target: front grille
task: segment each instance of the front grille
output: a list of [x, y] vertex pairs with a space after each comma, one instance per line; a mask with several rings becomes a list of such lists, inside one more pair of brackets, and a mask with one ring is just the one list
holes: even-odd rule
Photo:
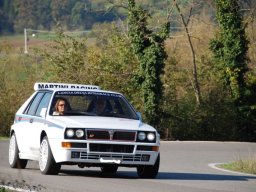
[[128, 141], [135, 141], [136, 132], [119, 131], [117, 131], [115, 132], [114, 132], [113, 136], [113, 140], [117, 140]]
[[143, 162], [147, 161], [147, 163], [150, 159], [150, 155], [137, 154], [135, 155], [125, 155], [109, 154], [93, 154], [85, 152], [81, 152], [80, 159], [91, 160], [100, 160], [100, 158], [107, 158], [120, 159], [121, 161], [138, 162]]
[[105, 140], [109, 140], [110, 138], [109, 132], [108, 131], [100, 130], [87, 130], [87, 139], [96, 139]]
[[92, 143], [88, 146], [91, 147], [88, 149], [92, 152], [106, 152], [123, 153], [133, 153], [134, 147], [134, 145], [125, 145], [109, 144], [96, 144]]
[[87, 139], [90, 140], [107, 140], [124, 141], [135, 141], [136, 139], [136, 132], [134, 131], [128, 131], [110, 130], [87, 130]]

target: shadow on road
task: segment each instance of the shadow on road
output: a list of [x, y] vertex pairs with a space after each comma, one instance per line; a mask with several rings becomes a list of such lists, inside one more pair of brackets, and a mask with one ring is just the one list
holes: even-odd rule
[[203, 180], [216, 181], [220, 180], [235, 181], [247, 181], [250, 179], [256, 179], [256, 175], [255, 177], [251, 176], [239, 175], [229, 175], [211, 174], [193, 173], [187, 173], [163, 172], [159, 172], [157, 178], [155, 179], [165, 180], [169, 180], [167, 179], [174, 180]]
[[[212, 174], [192, 173], [185, 173], [165, 172], [159, 172], [156, 178], [154, 179], [161, 180], [194, 180], [213, 181], [217, 181], [221, 180], [222, 181], [247, 181], [250, 179], [256, 179], [256, 176], [234, 175], [226, 175]], [[108, 178], [129, 179], [140, 179], [137, 175], [136, 171], [118, 171], [117, 174], [103, 174], [99, 171], [81, 170], [61, 170], [60, 176], [78, 176], [93, 177]]]
[[100, 171], [90, 170], [71, 170], [61, 169], [59, 176], [78, 176], [91, 177], [106, 178], [110, 178], [127, 179], [138, 179], [139, 177], [137, 175], [136, 171], [118, 171], [117, 174], [104, 174]]

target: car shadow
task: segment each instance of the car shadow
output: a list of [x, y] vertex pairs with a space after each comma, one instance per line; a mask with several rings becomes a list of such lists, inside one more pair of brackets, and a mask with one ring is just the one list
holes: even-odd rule
[[159, 172], [156, 179], [163, 180], [199, 180], [208, 181], [206, 180], [213, 181], [220, 181], [218, 180], [225, 181], [247, 181], [250, 179], [256, 179], [256, 176], [238, 175], [229, 175], [231, 174], [225, 175], [219, 174], [193, 173], [184, 173], [166, 172]]
[[80, 176], [89, 177], [106, 178], [110, 178], [127, 179], [137, 179], [139, 178], [136, 173], [137, 172], [127, 171], [117, 171], [117, 173], [115, 174], [107, 174], [103, 173], [99, 170], [100, 171], [94, 170], [71, 170], [61, 169], [59, 175], [62, 176]]
[[[192, 180], [213, 181], [247, 181], [250, 179], [256, 179], [256, 176], [238, 175], [226, 175], [216, 174], [196, 173], [186, 173], [166, 172], [159, 172], [156, 178], [154, 179], [159, 180]], [[59, 175], [62, 176], [79, 176], [90, 177], [107, 178], [128, 179], [140, 179], [137, 174], [136, 171], [119, 171], [115, 174], [104, 174], [99, 171], [91, 170], [66, 170], [64, 169], [60, 171]]]

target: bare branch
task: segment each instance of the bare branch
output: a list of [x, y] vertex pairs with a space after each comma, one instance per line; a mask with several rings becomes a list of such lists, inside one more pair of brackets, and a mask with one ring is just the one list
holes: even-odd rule
[[187, 27], [190, 21], [190, 19], [192, 15], [192, 9], [193, 9], [191, 5], [189, 12], [188, 20], [187, 20], [186, 25]]
[[173, 12], [173, 11], [175, 7], [175, 3], [173, 1], [171, 8], [168, 10], [167, 8], [167, 16], [166, 20], [169, 21]]
[[184, 15], [183, 15], [177, 2], [177, 0], [173, 0], [173, 2], [181, 18], [183, 25], [185, 29], [186, 34], [190, 48], [191, 52], [193, 67], [193, 81], [191, 82], [194, 89], [195, 93], [196, 100], [198, 105], [200, 105], [201, 101], [201, 95], [200, 88], [198, 80], [197, 70], [197, 66], [196, 62], [195, 53], [191, 38], [190, 33], [189, 35], [188, 23], [192, 15], [192, 8], [191, 6], [189, 17], [187, 23], [185, 20]]
[[246, 28], [247, 27], [249, 23], [254, 21], [254, 15], [256, 12], [256, 7], [254, 7], [250, 12], [248, 17], [245, 21], [244, 24], [244, 28]]
[[128, 27], [126, 26], [125, 25], [123, 20], [119, 17], [118, 18], [118, 19], [121, 24], [121, 26], [123, 33], [127, 40], [128, 39], [129, 39], [127, 32], [128, 31]]

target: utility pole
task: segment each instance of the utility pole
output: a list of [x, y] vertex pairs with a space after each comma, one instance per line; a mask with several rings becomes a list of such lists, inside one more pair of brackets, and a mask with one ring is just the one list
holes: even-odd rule
[[27, 54], [28, 53], [27, 46], [27, 31], [25, 27], [24, 30], [24, 53]]

